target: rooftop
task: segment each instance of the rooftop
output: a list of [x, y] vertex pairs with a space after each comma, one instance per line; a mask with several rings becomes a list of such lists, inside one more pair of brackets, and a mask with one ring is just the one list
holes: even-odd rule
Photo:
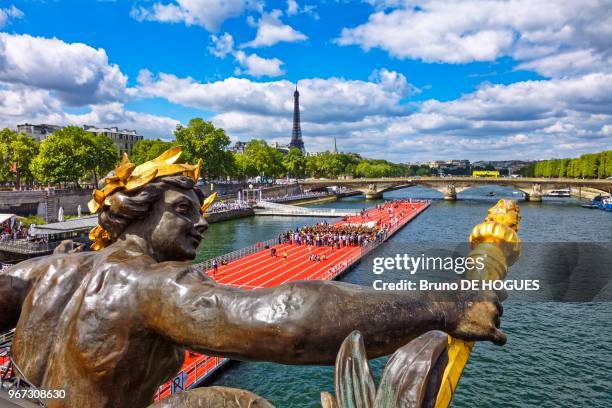
[[90, 132], [96, 133], [107, 132], [117, 133], [131, 135], [137, 135], [137, 132], [135, 130], [123, 129], [119, 129], [118, 127], [102, 128], [98, 128], [94, 126], [87, 125], [83, 125], [84, 129]]
[[33, 234], [36, 236], [56, 234], [70, 232], [76, 232], [89, 230], [97, 224], [98, 220], [98, 215], [91, 215], [82, 217], [70, 219], [65, 221], [39, 225], [35, 225]]

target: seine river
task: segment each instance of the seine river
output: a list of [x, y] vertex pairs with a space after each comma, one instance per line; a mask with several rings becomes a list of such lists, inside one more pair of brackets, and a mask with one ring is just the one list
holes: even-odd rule
[[[502, 327], [508, 337], [508, 343], [501, 348], [488, 343], [478, 343], [464, 372], [453, 402], [454, 407], [612, 407], [612, 309], [609, 301], [582, 302], [538, 301], [509, 301], [504, 304]], [[384, 194], [386, 198], [411, 198], [433, 199], [432, 206], [341, 279], [347, 282], [370, 286], [377, 276], [372, 274], [372, 257], [388, 255], [420, 245], [438, 245], [465, 242], [470, 229], [484, 218], [487, 210], [501, 197], [520, 199], [510, 188], [484, 186], [461, 193], [457, 202], [444, 202], [436, 191], [415, 187]], [[320, 391], [333, 391], [333, 368], [314, 366], [289, 366], [267, 363], [246, 363], [240, 362], [225, 370], [212, 384], [247, 389], [266, 398], [278, 407], [320, 407]], [[559, 198], [537, 203], [520, 202], [522, 218], [520, 234], [523, 241], [539, 244], [565, 242], [586, 243], [592, 242], [607, 248], [612, 247], [612, 214], [603, 211], [582, 209], [577, 198]], [[209, 258], [263, 240], [276, 237], [279, 232], [318, 221], [312, 218], [252, 217], [211, 225], [200, 249], [198, 260]], [[360, 197], [351, 197], [321, 206], [340, 208], [360, 208], [373, 206], [381, 201], [365, 201]], [[520, 259], [521, 273], [537, 275], [539, 266]], [[387, 359], [382, 358], [370, 362], [377, 382]], [[612, 264], [604, 266], [610, 274]], [[487, 196], [492, 191], [495, 197]]]

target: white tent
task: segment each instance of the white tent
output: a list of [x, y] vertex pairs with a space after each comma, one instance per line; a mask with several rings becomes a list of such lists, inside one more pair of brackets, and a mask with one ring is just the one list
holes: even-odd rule
[[16, 219], [16, 215], [14, 214], [0, 214], [0, 223], [5, 223], [7, 220], [12, 228], [13, 224], [14, 225]]

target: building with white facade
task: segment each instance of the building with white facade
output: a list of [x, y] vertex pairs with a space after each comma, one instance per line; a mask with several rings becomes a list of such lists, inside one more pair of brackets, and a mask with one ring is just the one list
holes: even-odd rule
[[109, 137], [113, 142], [117, 148], [121, 157], [125, 151], [130, 156], [136, 142], [143, 139], [143, 136], [138, 135], [135, 130], [120, 129], [116, 127], [104, 128], [100, 128], [93, 126], [83, 125], [84, 130], [97, 135], [103, 135]]
[[24, 123], [26, 124], [17, 125], [17, 132], [26, 134], [28, 136], [40, 141], [44, 140], [44, 139], [55, 131], [63, 128], [63, 126], [47, 124], [34, 124]]

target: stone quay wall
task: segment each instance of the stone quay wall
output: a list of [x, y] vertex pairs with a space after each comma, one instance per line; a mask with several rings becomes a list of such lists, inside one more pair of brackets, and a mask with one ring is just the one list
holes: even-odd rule
[[0, 191], [0, 213], [13, 213], [21, 216], [36, 215], [42, 217], [48, 222], [53, 222], [57, 220], [58, 211], [60, 207], [63, 207], [65, 215], [77, 215], [78, 205], [81, 205], [82, 214], [88, 213], [87, 204], [91, 198], [93, 189], [46, 189], [44, 190], [6, 191]]
[[205, 218], [209, 224], [228, 220], [253, 216], [255, 215], [254, 210], [250, 208], [245, 208], [239, 209], [225, 211], [214, 213], [205, 214]]

